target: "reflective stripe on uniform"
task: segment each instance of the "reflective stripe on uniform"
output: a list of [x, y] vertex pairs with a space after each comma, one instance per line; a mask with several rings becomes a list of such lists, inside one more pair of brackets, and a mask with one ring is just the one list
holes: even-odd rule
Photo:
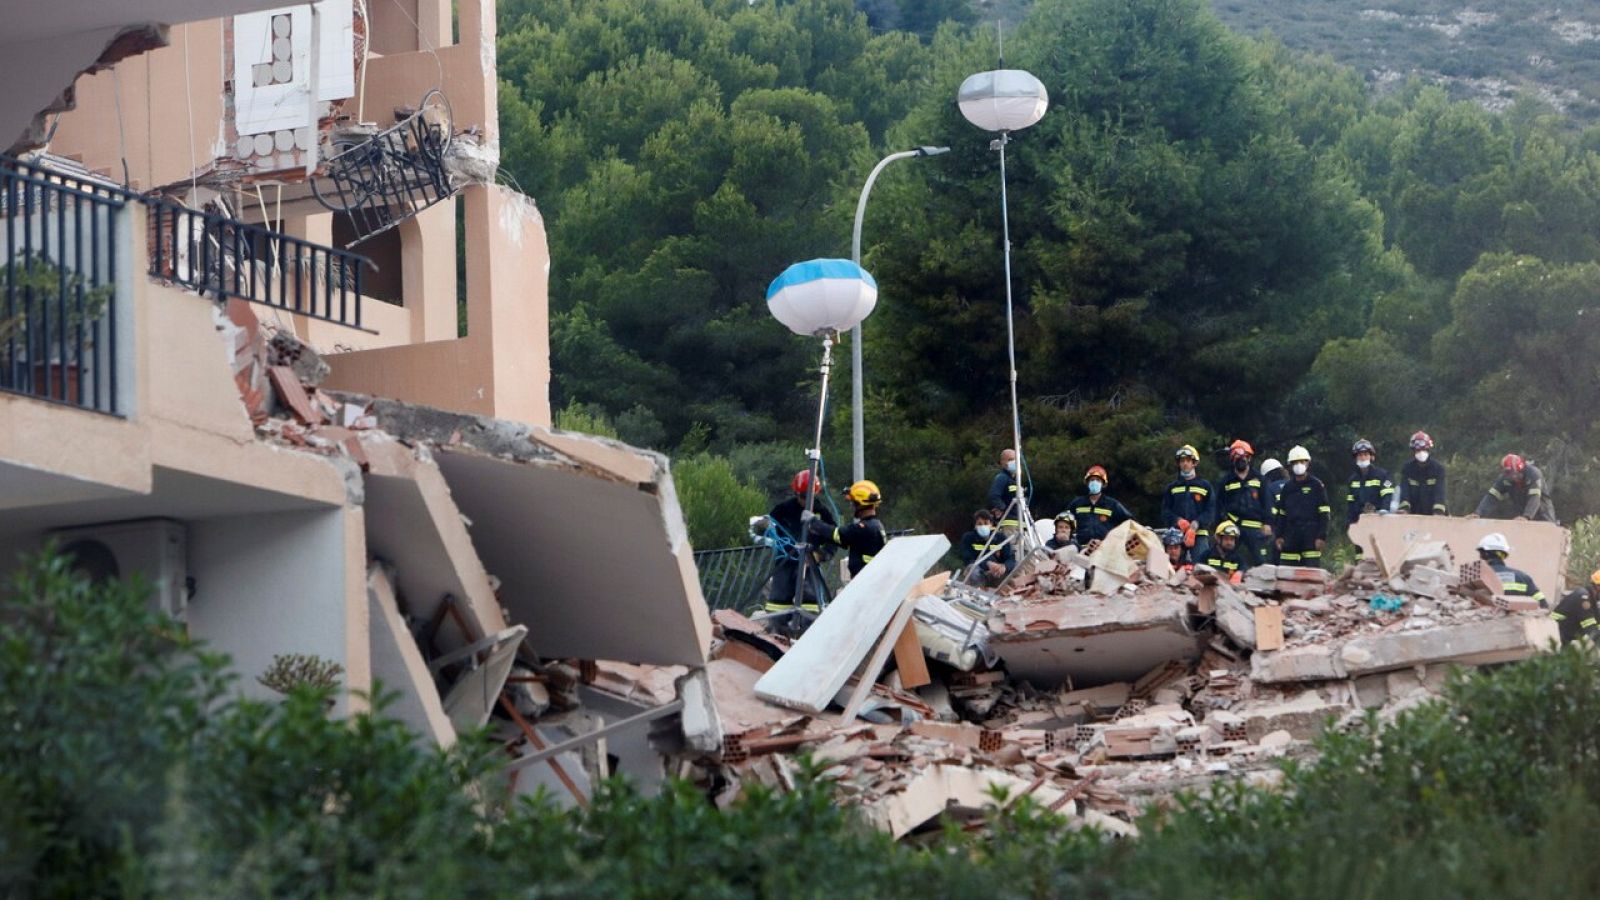
[[[765, 611], [770, 612], [786, 612], [797, 608], [790, 603], [769, 602], [765, 606]], [[807, 603], [797, 607], [803, 611], [812, 612], [820, 612], [819, 605], [812, 603]]]
[[1600, 627], [1600, 622], [1599, 624], [1594, 616], [1580, 621], [1580, 628], [1591, 628]]
[[1331, 514], [1331, 507], [1328, 505], [1319, 505], [1318, 512], [1326, 514]]
[[1280, 559], [1284, 561], [1300, 561], [1301, 558], [1301, 554], [1297, 553], [1284, 552], [1280, 554]]

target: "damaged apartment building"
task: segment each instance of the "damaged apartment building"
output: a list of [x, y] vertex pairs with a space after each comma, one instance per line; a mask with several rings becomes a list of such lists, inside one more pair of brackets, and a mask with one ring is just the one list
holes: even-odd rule
[[[36, 4], [7, 0], [0, 105], [0, 197], [6, 253], [0, 287], [0, 561], [56, 542], [92, 575], [146, 577], [155, 604], [233, 662], [241, 692], [266, 696], [257, 679], [281, 656], [314, 656], [342, 668], [341, 714], [365, 708], [375, 682], [399, 695], [389, 710], [439, 746], [487, 723], [505, 738], [516, 791], [544, 786], [569, 803], [585, 803], [593, 780], [617, 769], [648, 785], [666, 774], [655, 746], [716, 747], [721, 740], [703, 681], [711, 630], [665, 458], [614, 442], [552, 430], [548, 398], [547, 243], [535, 201], [498, 184], [494, 0], [330, 0], [291, 6], [257, 0], [161, 0]], [[598, 686], [598, 661], [684, 667], [688, 674], [659, 698], [624, 697]]]

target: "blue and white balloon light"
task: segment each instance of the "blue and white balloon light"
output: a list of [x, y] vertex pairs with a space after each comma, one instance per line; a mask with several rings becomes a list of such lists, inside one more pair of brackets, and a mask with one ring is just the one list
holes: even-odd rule
[[877, 297], [877, 285], [871, 275], [853, 261], [841, 259], [816, 259], [791, 265], [770, 284], [767, 293], [768, 310], [779, 321], [795, 333], [805, 336], [819, 336], [849, 330], [866, 318], [873, 310]]

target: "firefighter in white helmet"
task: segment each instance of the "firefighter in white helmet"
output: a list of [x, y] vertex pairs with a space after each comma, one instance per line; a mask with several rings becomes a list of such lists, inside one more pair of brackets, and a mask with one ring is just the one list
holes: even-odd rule
[[1331, 514], [1331, 509], [1324, 484], [1310, 473], [1310, 453], [1302, 446], [1294, 446], [1287, 455], [1292, 477], [1284, 483], [1275, 505], [1273, 526], [1279, 563], [1295, 565], [1304, 564], [1321, 565]]

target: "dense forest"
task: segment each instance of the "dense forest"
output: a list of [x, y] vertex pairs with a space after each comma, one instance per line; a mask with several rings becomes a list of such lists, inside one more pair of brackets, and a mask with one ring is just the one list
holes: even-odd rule
[[[1323, 479], [1341, 481], [1354, 438], [1371, 437], [1383, 463], [1398, 468], [1410, 432], [1428, 429], [1450, 469], [1454, 511], [1469, 512], [1502, 453], [1520, 451], [1544, 466], [1564, 521], [1600, 510], [1591, 401], [1600, 395], [1600, 225], [1600, 130], [1586, 130], [1530, 97], [1497, 114], [1419, 82], [1373, 97], [1357, 71], [1228, 29], [1204, 0], [1036, 0], [1005, 38], [1005, 65], [1031, 70], [1051, 91], [1051, 109], [1040, 124], [1016, 135], [1008, 159], [1024, 441], [1040, 512], [1052, 513], [1075, 493], [1088, 464], [1108, 466], [1112, 492], [1149, 518], [1181, 442], [1215, 453], [1237, 436], [1278, 457], [1296, 442], [1310, 446]], [[963, 77], [997, 65], [996, 35], [964, 5], [836, 0], [502, 0], [499, 51], [503, 168], [544, 210], [550, 235], [554, 399], [561, 423], [604, 430], [675, 455], [683, 493], [713, 493], [728, 510], [764, 504], [802, 463], [816, 401], [816, 343], [792, 336], [765, 312], [765, 285], [792, 261], [848, 254], [854, 203], [868, 169], [886, 152], [926, 144], [950, 145], [951, 154], [893, 165], [875, 187], [865, 224], [864, 263], [880, 283], [879, 307], [865, 325], [868, 475], [884, 487], [890, 524], [954, 530], [980, 501], [1009, 432], [997, 161], [987, 135], [961, 119], [953, 99]], [[835, 483], [849, 472], [848, 366], [837, 367], [825, 453]], [[698, 524], [697, 547], [740, 539], [737, 528]]]

